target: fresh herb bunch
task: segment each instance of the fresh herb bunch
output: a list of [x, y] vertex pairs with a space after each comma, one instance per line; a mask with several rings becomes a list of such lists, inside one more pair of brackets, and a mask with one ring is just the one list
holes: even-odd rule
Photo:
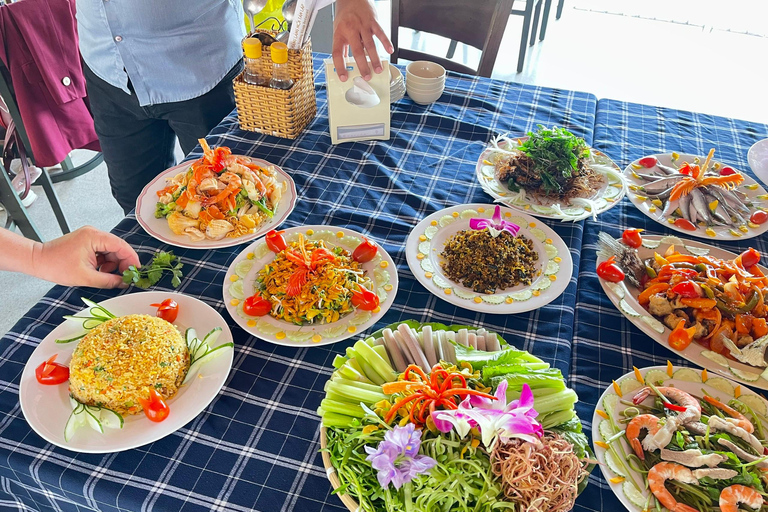
[[127, 284], [133, 284], [139, 288], [146, 289], [160, 281], [165, 271], [170, 271], [173, 275], [171, 283], [175, 289], [180, 285], [182, 274], [181, 268], [184, 266], [172, 252], [161, 251], [155, 254], [149, 264], [139, 267], [131, 266], [123, 272], [123, 282]]
[[579, 168], [578, 161], [589, 156], [589, 150], [584, 140], [574, 135], [563, 128], [556, 128], [548, 129], [538, 124], [538, 132], [528, 132], [529, 138], [518, 147], [521, 152], [531, 158], [535, 165], [535, 169], [540, 173], [544, 190], [549, 193], [559, 193], [563, 188], [564, 181], [569, 179], [573, 176], [574, 172], [578, 173]]

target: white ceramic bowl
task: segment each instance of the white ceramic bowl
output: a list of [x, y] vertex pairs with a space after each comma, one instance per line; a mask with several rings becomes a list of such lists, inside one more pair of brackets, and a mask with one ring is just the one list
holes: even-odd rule
[[443, 92], [442, 90], [435, 92], [425, 94], [408, 90], [407, 93], [410, 98], [416, 103], [421, 105], [425, 105], [430, 104], [436, 101], [440, 98]]
[[409, 78], [412, 76], [418, 81], [423, 81], [426, 83], [438, 81], [445, 79], [446, 71], [444, 67], [436, 63], [428, 61], [415, 61], [407, 65], [406, 72]]
[[406, 90], [410, 91], [414, 91], [419, 93], [426, 94], [438, 92], [442, 92], [445, 88], [445, 84], [443, 83], [424, 86], [418, 84], [414, 84], [409, 81], [406, 84]]

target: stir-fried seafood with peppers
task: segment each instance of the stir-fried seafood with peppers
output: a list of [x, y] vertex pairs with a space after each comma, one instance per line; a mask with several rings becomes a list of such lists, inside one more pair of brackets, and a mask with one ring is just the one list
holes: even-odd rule
[[628, 279], [639, 289], [637, 301], [671, 330], [668, 341], [672, 348], [683, 351], [693, 340], [715, 352], [756, 367], [767, 367], [766, 350], [768, 343], [768, 310], [764, 299], [768, 289], [768, 279], [758, 267], [761, 256], [757, 250], [750, 248], [730, 261], [705, 255], [682, 254], [671, 244], [663, 254], [656, 253], [644, 261], [639, 258], [635, 249], [623, 245], [604, 233], [599, 234], [602, 249], [618, 258], [613, 262], [624, 270]]
[[[335, 322], [342, 316], [355, 310], [374, 311], [379, 307], [379, 298], [373, 291], [373, 282], [365, 274], [360, 262], [348, 251], [340, 247], [327, 247], [326, 242], [307, 240], [301, 234], [297, 241], [287, 245], [280, 232], [272, 231], [266, 236], [268, 246], [276, 254], [274, 260], [266, 265], [258, 274], [255, 295], [246, 299], [244, 306], [245, 313], [254, 316], [270, 315], [277, 319], [300, 325]], [[365, 240], [361, 245], [369, 243]]]
[[706, 229], [712, 226], [726, 226], [736, 235], [747, 231], [748, 226], [754, 228], [768, 220], [768, 215], [761, 210], [756, 209], [747, 195], [736, 188], [744, 182], [744, 176], [730, 167], [717, 164], [710, 166], [715, 150], [711, 149], [703, 164], [684, 162], [677, 168], [662, 165], [655, 157], [646, 157], [633, 164], [632, 176], [643, 184], [631, 185], [630, 189], [636, 192], [640, 198], [649, 200], [662, 209], [662, 217], [682, 229], [694, 231], [700, 226]]
[[[718, 507], [721, 512], [736, 512], [742, 504], [754, 509], [763, 509], [768, 479], [764, 474], [767, 469], [765, 425], [756, 413], [737, 398], [726, 404], [708, 394], [698, 397], [674, 387], [655, 387], [651, 384], [636, 392], [631, 401], [621, 400], [628, 407], [621, 412], [618, 420], [608, 419], [619, 433], [611, 442], [624, 435], [633, 451], [626, 460], [629, 467], [646, 477], [648, 488], [660, 505], [673, 512], [697, 512]], [[646, 503], [647, 510], [653, 509], [653, 499]], [[611, 451], [617, 448], [608, 446]]]
[[204, 139], [199, 139], [204, 151], [204, 156], [192, 163], [187, 170], [168, 179], [166, 187], [157, 192], [158, 200], [155, 214], [156, 218], [166, 218], [170, 229], [177, 235], [188, 235], [193, 241], [220, 240], [226, 237], [236, 238], [253, 232], [254, 228], [276, 213], [282, 194], [286, 188], [286, 183], [277, 182], [275, 169], [258, 166], [247, 157], [232, 155], [228, 147], [210, 148]]

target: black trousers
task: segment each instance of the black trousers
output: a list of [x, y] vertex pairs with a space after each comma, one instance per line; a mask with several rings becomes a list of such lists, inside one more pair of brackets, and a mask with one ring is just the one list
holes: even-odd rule
[[232, 82], [242, 69], [242, 62], [238, 62], [210, 92], [190, 100], [141, 107], [134, 92], [130, 95], [99, 78], [84, 64], [84, 71], [88, 95], [95, 123], [95, 128], [108, 170], [112, 194], [126, 214], [134, 208], [138, 197], [145, 185], [154, 179], [159, 173], [175, 164], [174, 151], [176, 136], [185, 155], [195, 148], [198, 139], [206, 136], [235, 106]]

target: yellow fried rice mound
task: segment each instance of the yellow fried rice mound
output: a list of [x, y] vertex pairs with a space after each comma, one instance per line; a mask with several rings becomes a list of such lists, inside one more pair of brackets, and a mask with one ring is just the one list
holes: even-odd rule
[[166, 399], [172, 397], [178, 390], [184, 379], [189, 368], [189, 350], [183, 338], [175, 326], [165, 320], [147, 315], [128, 315], [107, 321], [91, 330], [80, 342], [75, 350], [70, 365], [70, 393], [79, 401], [86, 404], [106, 407], [122, 415], [142, 412], [138, 398], [149, 398], [150, 388], [154, 388]]

